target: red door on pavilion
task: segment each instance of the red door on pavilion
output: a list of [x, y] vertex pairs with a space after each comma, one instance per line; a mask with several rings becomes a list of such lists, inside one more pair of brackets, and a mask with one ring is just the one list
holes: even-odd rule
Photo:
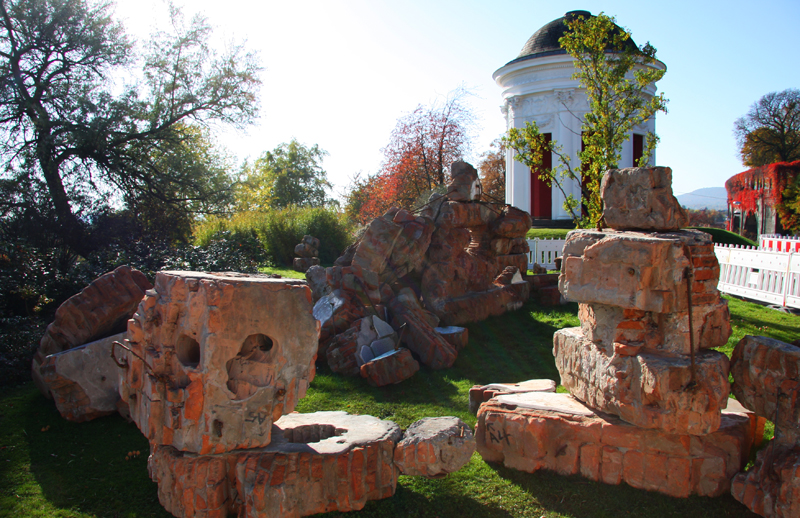
[[[531, 180], [530, 214], [533, 219], [552, 219], [552, 206], [551, 187], [544, 181], [539, 178], [539, 172], [533, 169]], [[542, 167], [545, 170], [552, 168], [552, 152], [547, 152], [543, 154]], [[552, 138], [552, 133], [545, 133], [544, 135], [546, 142], [550, 142]]]

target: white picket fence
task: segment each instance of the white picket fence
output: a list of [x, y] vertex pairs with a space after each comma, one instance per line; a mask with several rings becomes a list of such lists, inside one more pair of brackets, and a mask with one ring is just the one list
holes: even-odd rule
[[535, 238], [532, 240], [527, 240], [530, 249], [529, 253], [528, 270], [532, 269], [534, 263], [538, 263], [539, 265], [551, 270], [555, 269], [555, 258], [561, 255], [565, 243], [565, 239], [547, 239]]
[[800, 308], [800, 253], [777, 252], [733, 245], [715, 245], [715, 252], [720, 265], [720, 274], [718, 289], [723, 292], [771, 304], [787, 307]]

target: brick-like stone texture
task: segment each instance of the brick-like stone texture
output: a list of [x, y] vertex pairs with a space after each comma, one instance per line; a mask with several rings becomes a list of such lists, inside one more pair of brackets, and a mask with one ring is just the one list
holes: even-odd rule
[[77, 294], [71, 297], [58, 308], [53, 321], [48, 327], [35, 354], [32, 366], [32, 376], [38, 387], [46, 397], [50, 397], [47, 388], [41, 379], [39, 369], [46, 356], [101, 339], [126, 330], [128, 320], [137, 308], [145, 293], [152, 286], [143, 273], [128, 266], [121, 266], [113, 271], [102, 275]]
[[272, 422], [292, 411], [313, 378], [319, 326], [312, 314], [310, 290], [303, 281], [231, 273], [161, 272], [157, 274], [154, 290], [148, 292], [128, 326], [128, 338], [132, 352], [124, 355], [128, 365], [120, 387], [120, 395], [130, 408], [131, 417], [151, 442], [197, 453], [219, 453], [239, 448], [263, 447], [269, 444]]
[[480, 406], [476, 431], [477, 449], [485, 461], [501, 463], [507, 467], [529, 472], [546, 469], [565, 475], [578, 475], [609, 484], [624, 482], [634, 487], [664, 493], [671, 496], [684, 497], [694, 494], [705, 496], [718, 496], [730, 490], [731, 479], [747, 463], [756, 425], [755, 418], [743, 413], [723, 413], [719, 429], [712, 434], [701, 436], [665, 433], [659, 430], [645, 429], [627, 423], [614, 416], [593, 410], [566, 394], [530, 393], [498, 396]]
[[738, 474], [733, 478], [731, 492], [733, 497], [748, 507], [751, 511], [765, 517], [792, 518], [800, 516], [800, 444], [789, 444], [772, 441], [766, 447], [758, 452], [754, 466], [750, 470]]
[[395, 492], [398, 472], [393, 463], [393, 451], [402, 434], [398, 426], [390, 421], [383, 421], [371, 416], [354, 416], [341, 412], [319, 412], [311, 414], [289, 414], [274, 423], [272, 444], [265, 448], [254, 450], [239, 450], [217, 455], [196, 455], [161, 446], [154, 448], [149, 460], [150, 477], [158, 483], [160, 503], [176, 517], [225, 517], [230, 512], [244, 518], [298, 517], [333, 511], [343, 512], [362, 509], [367, 501], [391, 497]]
[[370, 384], [374, 386], [382, 386], [398, 383], [413, 376], [419, 369], [419, 364], [413, 357], [410, 351], [404, 348], [400, 348], [389, 356], [383, 356], [363, 364], [360, 368], [361, 376], [367, 379]]
[[676, 313], [686, 311], [688, 306], [685, 269], [690, 266], [693, 270], [692, 289], [692, 306], [718, 305], [720, 298], [716, 287], [719, 275], [719, 268], [710, 235], [699, 231], [691, 230], [663, 233], [576, 230], [569, 233], [564, 248], [564, 260], [558, 286], [567, 300], [586, 303], [595, 303], [657, 313]]
[[606, 225], [614, 229], [627, 230], [645, 230], [668, 231], [681, 229], [689, 224], [688, 216], [672, 193], [672, 170], [668, 167], [636, 167], [632, 168], [607, 170], [601, 181], [600, 193], [604, 203], [603, 218]]
[[40, 368], [42, 380], [47, 387], [61, 415], [66, 419], [77, 422], [87, 421], [102, 416], [116, 413], [119, 396], [118, 387], [121, 370], [111, 357], [112, 342], [124, 340], [125, 332], [97, 341], [47, 356]]
[[800, 347], [767, 337], [746, 335], [735, 347], [731, 360], [731, 370], [734, 380], [731, 391], [745, 407], [775, 423], [778, 432], [787, 443], [800, 443]]
[[458, 417], [425, 417], [409, 426], [394, 451], [394, 462], [401, 474], [431, 478], [441, 478], [460, 469], [469, 462], [475, 450], [475, 440], [471, 429]]
[[669, 433], [702, 435], [714, 432], [720, 424], [720, 412], [726, 405], [729, 392], [729, 361], [725, 355], [716, 351], [703, 350], [695, 355], [696, 375], [695, 384], [691, 386], [690, 358], [685, 356], [673, 357], [636, 351], [632, 356], [623, 348], [610, 356], [583, 335], [580, 328], [568, 328], [557, 331], [554, 336], [554, 354], [562, 385], [574, 396], [594, 408], [617, 415], [629, 423], [646, 428], [657, 428]]

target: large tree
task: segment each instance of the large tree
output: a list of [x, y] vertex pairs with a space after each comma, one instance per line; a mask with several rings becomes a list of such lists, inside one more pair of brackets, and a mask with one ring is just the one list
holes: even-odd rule
[[328, 181], [326, 172], [322, 167], [322, 161], [328, 153], [315, 145], [308, 147], [293, 139], [288, 143], [281, 144], [273, 150], [265, 152], [252, 165], [246, 164], [243, 169], [242, 180], [237, 189], [237, 207], [239, 211], [256, 210], [267, 210], [273, 208], [284, 208], [290, 206], [321, 207], [333, 201], [326, 195], [332, 186]]
[[464, 88], [457, 88], [442, 101], [429, 105], [418, 105], [415, 110], [399, 119], [391, 135], [389, 144], [383, 150], [384, 158], [379, 172], [365, 179], [358, 178], [358, 182], [351, 186], [353, 200], [359, 200], [359, 221], [366, 222], [393, 206], [411, 209], [436, 188], [440, 188], [449, 181], [449, 168], [452, 163], [462, 158], [469, 148], [471, 132], [474, 118], [465, 101], [469, 94]]
[[[656, 49], [649, 44], [637, 48], [632, 42], [630, 33], [617, 26], [614, 18], [601, 13], [597, 16], [566, 18], [568, 29], [558, 42], [574, 60], [575, 72], [573, 76], [585, 90], [588, 98], [589, 112], [582, 119], [583, 150], [578, 153], [581, 168], [573, 168], [571, 157], [564, 154], [557, 142], [547, 140], [535, 123], [527, 123], [525, 128], [510, 128], [505, 141], [517, 154], [516, 159], [538, 172], [542, 179], [560, 189], [565, 198], [565, 208], [578, 226], [588, 227], [597, 225], [602, 214], [602, 201], [599, 194], [599, 183], [606, 170], [618, 167], [623, 143], [629, 138], [632, 129], [650, 119], [659, 111], [666, 111], [666, 100], [662, 94], [651, 96], [645, 91], [664, 76], [665, 70], [654, 65]], [[644, 153], [638, 165], [646, 165], [657, 143], [656, 134], [648, 133]], [[564, 189], [565, 181], [576, 181], [581, 187], [581, 199], [577, 200]], [[555, 158], [551, 169], [544, 169], [542, 165], [544, 152], [552, 152]]]
[[[5, 142], [1, 152], [5, 165], [2, 178], [21, 185], [44, 189], [41, 196], [52, 211], [63, 238], [72, 249], [84, 255], [92, 250], [84, 214], [117, 194], [127, 200], [157, 200], [180, 210], [201, 209], [208, 196], [215, 196], [214, 182], [196, 169], [189, 173], [176, 166], [176, 155], [184, 155], [201, 138], [196, 127], [212, 121], [241, 126], [250, 122], [257, 112], [257, 91], [260, 85], [258, 61], [240, 45], [232, 45], [220, 54], [209, 48], [210, 27], [204, 18], [197, 16], [185, 24], [180, 12], [171, 8], [173, 33], [158, 32], [149, 39], [143, 57], [136, 54], [121, 25], [111, 18], [111, 3], [86, 0], [0, 0], [0, 131]], [[121, 84], [135, 63], [143, 63], [143, 79], [138, 83]]]
[[751, 106], [746, 115], [736, 120], [733, 128], [740, 150], [742, 161], [746, 166], [755, 167], [776, 162], [789, 162], [800, 159], [800, 89], [788, 89], [783, 91], [767, 93]]

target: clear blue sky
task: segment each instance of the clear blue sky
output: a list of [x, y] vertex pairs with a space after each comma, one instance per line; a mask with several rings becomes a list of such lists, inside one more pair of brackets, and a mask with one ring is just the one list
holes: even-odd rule
[[[657, 85], [669, 100], [669, 113], [657, 116], [657, 132], [662, 139], [656, 154], [658, 164], [672, 167], [676, 195], [703, 187], [723, 186], [725, 179], [743, 170], [732, 133], [733, 124], [762, 94], [800, 86], [800, 59], [797, 40], [800, 11], [799, 0], [649, 2], [622, 0], [567, 2], [544, 1], [478, 0], [260, 0], [192, 0], [184, 10], [188, 13], [203, 12], [216, 28], [221, 41], [246, 39], [248, 47], [258, 51], [264, 66], [261, 119], [244, 134], [230, 131], [220, 134], [220, 142], [240, 159], [252, 158], [294, 137], [306, 144], [317, 144], [331, 154], [323, 163], [339, 194], [355, 172], [376, 173], [396, 119], [422, 103], [429, 103], [462, 84], [478, 94], [470, 101], [479, 121], [471, 157], [474, 161], [503, 130], [500, 90], [491, 78], [493, 72], [516, 56], [526, 41], [538, 28], [572, 10], [580, 9], [615, 16], [618, 24], [629, 29], [638, 45], [650, 41], [658, 50], [658, 58], [668, 66], [667, 75]], [[146, 35], [156, 20], [166, 20], [162, 0], [118, 0], [117, 13], [135, 35]]]

